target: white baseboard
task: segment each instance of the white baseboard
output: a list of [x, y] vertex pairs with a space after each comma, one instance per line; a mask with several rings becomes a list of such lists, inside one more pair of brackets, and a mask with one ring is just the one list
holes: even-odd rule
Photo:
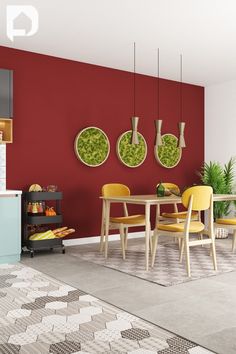
[[[83, 245], [86, 244], [99, 243], [100, 241], [100, 236], [95, 236], [91, 237], [88, 237], [80, 238], [65, 240], [63, 242], [64, 245], [67, 246]], [[137, 232], [129, 233], [129, 239], [133, 239], [143, 237], [145, 236], [145, 232], [143, 231], [141, 232]], [[114, 234], [109, 236], [109, 241], [115, 241], [120, 240], [120, 235], [118, 234]]]

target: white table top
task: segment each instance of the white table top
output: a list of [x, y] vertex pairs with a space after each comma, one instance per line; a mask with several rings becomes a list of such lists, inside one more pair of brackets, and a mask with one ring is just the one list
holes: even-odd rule
[[[176, 196], [174, 195], [162, 197], [157, 197], [157, 196], [153, 194], [154, 195], [134, 195], [119, 197], [99, 197], [102, 199], [107, 200], [113, 202], [124, 202], [134, 204], [147, 204], [145, 203], [154, 204], [168, 204], [181, 203], [181, 197]], [[236, 200], [236, 195], [234, 194], [214, 194], [213, 197], [213, 201], [231, 201]]]

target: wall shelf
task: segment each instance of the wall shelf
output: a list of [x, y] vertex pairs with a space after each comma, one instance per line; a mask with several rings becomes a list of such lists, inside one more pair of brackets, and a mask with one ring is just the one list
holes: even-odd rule
[[0, 118], [0, 131], [4, 132], [3, 133], [3, 139], [0, 143], [12, 143], [13, 141], [13, 121], [12, 119], [4, 118]]

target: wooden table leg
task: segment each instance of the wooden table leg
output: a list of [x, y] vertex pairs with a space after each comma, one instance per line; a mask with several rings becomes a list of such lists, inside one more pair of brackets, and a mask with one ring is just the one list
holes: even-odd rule
[[100, 243], [100, 252], [104, 251], [103, 250], [104, 240], [104, 236], [105, 220], [105, 202], [103, 199], [102, 204], [102, 212], [101, 227]]
[[146, 244], [145, 251], [146, 269], [147, 272], [149, 268], [149, 247], [150, 229], [150, 204], [148, 203], [146, 204], [145, 205], [145, 224], [146, 222], [145, 229], [145, 240]]
[[108, 244], [109, 228], [110, 211], [110, 203], [109, 201], [105, 201], [105, 258], [107, 258], [108, 252]]

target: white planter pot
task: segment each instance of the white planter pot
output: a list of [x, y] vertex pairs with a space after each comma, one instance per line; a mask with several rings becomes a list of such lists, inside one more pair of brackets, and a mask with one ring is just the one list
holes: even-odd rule
[[221, 228], [217, 227], [216, 229], [215, 227], [215, 238], [218, 239], [223, 239], [228, 238], [229, 231], [227, 231], [229, 230], [225, 228]]

